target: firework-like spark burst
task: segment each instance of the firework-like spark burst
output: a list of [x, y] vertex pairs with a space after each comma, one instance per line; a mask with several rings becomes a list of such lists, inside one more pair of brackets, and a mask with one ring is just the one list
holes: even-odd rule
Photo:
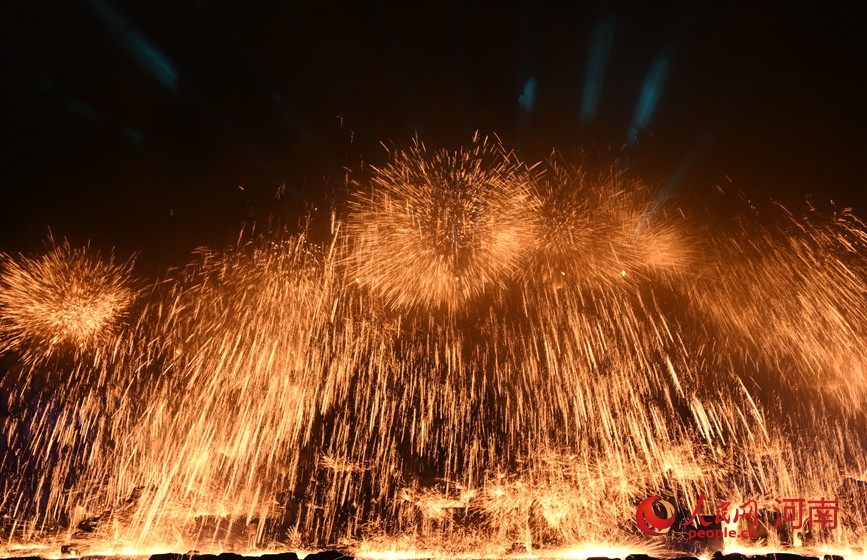
[[36, 362], [60, 349], [85, 349], [97, 346], [112, 336], [127, 315], [136, 295], [131, 279], [132, 262], [116, 262], [113, 257], [104, 258], [88, 247], [74, 248], [65, 240], [58, 242], [50, 239], [44, 252], [37, 256], [20, 256], [0, 255], [0, 351], [14, 350], [25, 354], [25, 361]]
[[695, 255], [685, 218], [674, 205], [658, 202], [656, 191], [624, 170], [611, 166], [597, 170], [564, 162], [556, 155], [549, 160], [544, 173], [536, 173], [533, 190], [537, 209], [536, 246], [533, 265], [525, 269], [527, 275], [552, 284], [577, 283], [590, 290], [629, 283], [633, 277], [661, 276], [681, 273], [689, 267]]
[[370, 188], [352, 199], [347, 230], [356, 247], [351, 257], [351, 267], [359, 283], [368, 286], [394, 306], [457, 309], [488, 291], [505, 284], [531, 246], [533, 239], [533, 209], [529, 189], [530, 171], [497, 142], [477, 138], [472, 148], [431, 153], [419, 142], [408, 152], [396, 151], [388, 165], [375, 171]]

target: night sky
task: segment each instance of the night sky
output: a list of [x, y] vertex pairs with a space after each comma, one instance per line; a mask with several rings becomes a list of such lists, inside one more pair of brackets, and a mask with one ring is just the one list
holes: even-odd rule
[[649, 183], [688, 197], [722, 183], [758, 199], [773, 198], [798, 208], [807, 198], [853, 208], [863, 219], [867, 213], [867, 21], [863, 8], [832, 4], [729, 2], [657, 3], [577, 2], [567, 8], [539, 2], [402, 2], [390, 3], [173, 1], [42, 2], [36, 7], [3, 7], [2, 59], [4, 83], [0, 252], [37, 249], [48, 232], [126, 255], [137, 252], [144, 267], [184, 263], [196, 246], [222, 247], [236, 238], [243, 223], [264, 222], [271, 213], [290, 223], [309, 209], [320, 219], [346, 195], [345, 170], [387, 161], [381, 142], [407, 148], [416, 133], [431, 149], [468, 144], [474, 131], [496, 135], [530, 162], [544, 157], [553, 147], [568, 155], [585, 149], [597, 155], [626, 158]]

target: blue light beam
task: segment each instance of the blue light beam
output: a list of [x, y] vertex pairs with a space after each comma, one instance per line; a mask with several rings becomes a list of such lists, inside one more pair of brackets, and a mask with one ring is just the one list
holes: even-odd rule
[[656, 58], [653, 63], [646, 79], [638, 102], [633, 120], [628, 132], [626, 142], [631, 145], [635, 142], [639, 133], [647, 129], [654, 112], [658, 104], [664, 84], [670, 69], [670, 64], [667, 56], [661, 55]]
[[123, 16], [102, 0], [93, 0], [93, 4], [99, 17], [108, 27], [114, 39], [146, 70], [156, 79], [171, 91], [177, 91], [178, 85], [178, 79], [176, 69], [168, 59], [151, 43], [144, 36], [134, 29], [131, 25]]
[[591, 46], [585, 76], [584, 87], [580, 110], [581, 122], [586, 124], [592, 121], [597, 113], [605, 72], [607, 66], [616, 26], [616, 16], [612, 14], [597, 23], [593, 32]]
[[524, 84], [522, 93], [518, 96], [518, 102], [522, 112], [528, 115], [534, 111], [536, 100], [536, 94], [537, 80], [531, 77]]

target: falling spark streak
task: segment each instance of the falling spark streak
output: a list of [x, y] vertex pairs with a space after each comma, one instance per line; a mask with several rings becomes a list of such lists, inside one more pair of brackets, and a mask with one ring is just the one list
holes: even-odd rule
[[[132, 288], [130, 267], [60, 242], [38, 256], [2, 257], [0, 283], [0, 350], [8, 370], [0, 385], [4, 401], [0, 501], [0, 555], [35, 549], [42, 555], [68, 544], [81, 554], [200, 550], [247, 552], [339, 546], [364, 557], [578, 557], [659, 551], [675, 543], [645, 541], [633, 526], [636, 503], [655, 493], [693, 509], [702, 493], [706, 504], [753, 499], [770, 512], [776, 497], [838, 497], [846, 520], [829, 536], [817, 535], [811, 546], [850, 550], [867, 545], [863, 400], [867, 391], [867, 227], [850, 213], [797, 215], [772, 206], [760, 225], [745, 211], [714, 230], [622, 170], [592, 171], [556, 156], [536, 166], [524, 165], [497, 142], [478, 137], [468, 149], [430, 152], [421, 144], [399, 152], [352, 196], [347, 215], [334, 217], [329, 240], [312, 240], [307, 229], [269, 232], [220, 251], [201, 250], [194, 261], [140, 294]], [[764, 542], [726, 542], [727, 549], [789, 546], [776, 534]]]

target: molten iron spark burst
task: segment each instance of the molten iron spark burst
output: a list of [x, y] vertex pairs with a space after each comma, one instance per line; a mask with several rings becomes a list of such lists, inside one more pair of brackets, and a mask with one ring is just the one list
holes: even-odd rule
[[66, 239], [58, 244], [50, 240], [46, 251], [41, 255], [34, 257], [0, 255], [0, 351], [9, 350], [24, 351], [29, 359], [36, 361], [62, 347], [79, 348], [91, 348], [110, 338], [126, 315], [135, 297], [135, 290], [131, 287], [130, 274], [132, 263], [116, 263], [112, 258], [104, 259], [87, 247], [72, 248]]
[[546, 173], [534, 174], [534, 195], [537, 201], [535, 249], [533, 255], [534, 263], [525, 269], [526, 281], [539, 280], [548, 284], [579, 283], [587, 289], [622, 285], [625, 277], [629, 283], [635, 275], [642, 278], [684, 273], [695, 259], [686, 223], [682, 215], [667, 207], [657, 208], [656, 193], [646, 185], [626, 172], [610, 166], [597, 173], [562, 161], [555, 155], [548, 162]]
[[472, 148], [451, 153], [443, 150], [430, 155], [422, 143], [417, 143], [410, 152], [395, 152], [389, 166], [376, 170], [370, 188], [353, 199], [347, 230], [357, 249], [350, 255], [352, 269], [360, 283], [370, 287], [394, 306], [404, 308], [420, 307], [457, 309], [488, 291], [504, 284], [517, 267], [533, 242], [532, 201], [529, 191], [530, 171], [499, 144], [477, 137]]

